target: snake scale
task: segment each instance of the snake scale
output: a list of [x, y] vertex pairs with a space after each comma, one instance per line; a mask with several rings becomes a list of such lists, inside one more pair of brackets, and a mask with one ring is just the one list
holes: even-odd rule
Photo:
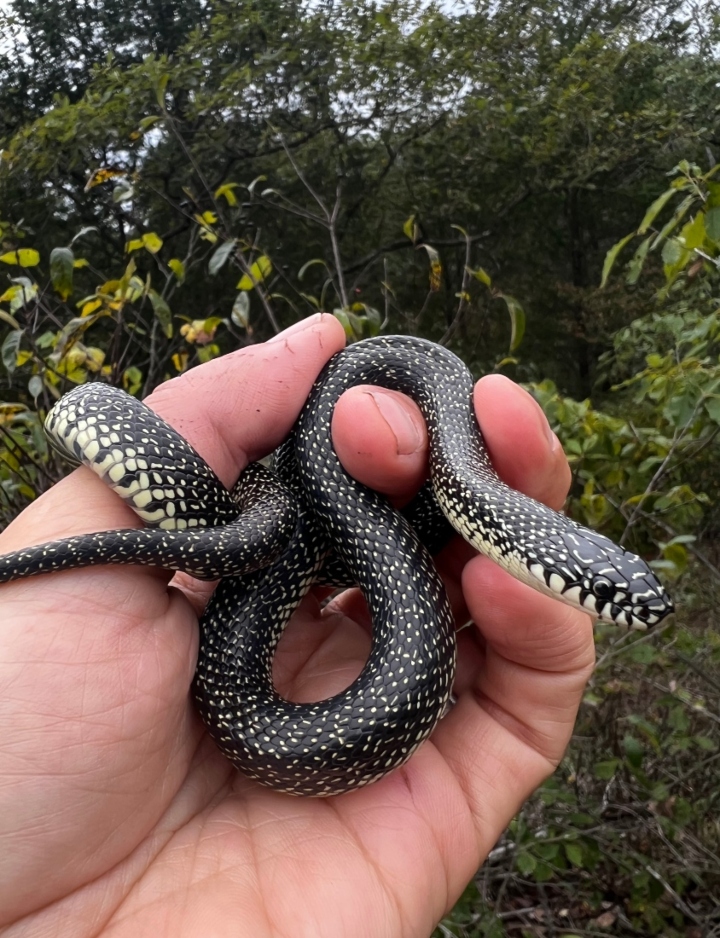
[[[359, 342], [334, 355], [318, 377], [291, 433], [276, 456], [276, 472], [253, 463], [229, 493], [197, 453], [152, 411], [123, 392], [98, 384], [83, 385], [66, 394], [49, 413], [45, 427], [55, 447], [94, 470], [136, 511], [146, 527], [84, 535], [29, 548], [0, 558], [0, 582], [41, 573], [105, 563], [147, 563], [209, 579], [222, 578], [201, 620], [201, 637], [194, 692], [199, 710], [219, 748], [243, 772], [265, 785], [293, 794], [331, 796], [372, 782], [405, 762], [434, 729], [450, 699], [455, 671], [455, 626], [443, 583], [423, 542], [434, 538], [439, 508], [456, 532], [519, 579], [602, 620], [637, 628], [651, 627], [673, 611], [670, 599], [643, 559], [501, 483], [492, 467], [472, 406], [473, 376], [450, 351], [422, 339], [389, 335]], [[356, 384], [374, 384], [401, 391], [416, 401], [427, 423], [430, 445], [430, 503], [406, 517], [344, 471], [330, 441], [333, 406], [345, 390]], [[275, 691], [271, 666], [279, 638], [301, 599], [315, 583], [329, 579], [358, 584], [364, 593], [373, 621], [372, 648], [361, 674], [344, 692], [313, 704], [289, 702]]]

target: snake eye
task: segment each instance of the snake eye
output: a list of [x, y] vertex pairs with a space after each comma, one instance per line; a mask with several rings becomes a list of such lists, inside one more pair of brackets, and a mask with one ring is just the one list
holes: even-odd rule
[[593, 593], [597, 598], [607, 600], [612, 599], [615, 593], [615, 589], [612, 583], [605, 578], [599, 578], [593, 581]]

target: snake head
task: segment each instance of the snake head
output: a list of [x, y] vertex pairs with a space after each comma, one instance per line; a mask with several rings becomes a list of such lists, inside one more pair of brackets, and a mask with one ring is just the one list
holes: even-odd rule
[[607, 537], [578, 525], [575, 530], [564, 531], [564, 562], [554, 571], [543, 570], [543, 579], [563, 600], [584, 610], [603, 621], [642, 630], [657, 624], [674, 611], [673, 602], [646, 562], [637, 555], [617, 545]]

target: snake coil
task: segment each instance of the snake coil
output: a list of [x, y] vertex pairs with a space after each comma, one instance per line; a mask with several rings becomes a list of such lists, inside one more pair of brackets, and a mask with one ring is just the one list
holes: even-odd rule
[[[454, 623], [444, 587], [423, 541], [437, 539], [439, 509], [458, 533], [520, 580], [604, 620], [640, 629], [656, 624], [673, 610], [671, 601], [643, 559], [503, 484], [492, 468], [472, 406], [473, 377], [450, 351], [421, 339], [392, 336], [361, 341], [336, 354], [319, 375], [293, 430], [276, 457], [277, 475], [256, 464], [249, 467], [229, 494], [199, 455], [171, 428], [146, 407], [118, 390], [95, 384], [77, 387], [58, 402], [46, 419], [46, 429], [57, 449], [94, 470], [135, 510], [147, 527], [79, 536], [32, 547], [0, 558], [0, 583], [35, 574], [105, 563], [153, 564], [208, 579], [222, 578], [201, 620], [201, 641], [194, 688], [198, 708], [219, 748], [242, 771], [265, 785], [293, 794], [334, 795], [372, 782], [405, 762], [432, 731], [448, 704], [455, 673]], [[356, 482], [343, 469], [331, 443], [331, 415], [341, 393], [356, 384], [376, 384], [406, 393], [416, 401], [428, 425], [432, 503], [422, 499], [407, 518], [393, 510], [382, 496]], [[278, 696], [272, 681], [272, 661], [278, 641], [294, 609], [314, 583], [331, 579], [360, 585], [373, 619], [372, 648], [360, 676], [343, 692], [318, 703], [296, 704]]]

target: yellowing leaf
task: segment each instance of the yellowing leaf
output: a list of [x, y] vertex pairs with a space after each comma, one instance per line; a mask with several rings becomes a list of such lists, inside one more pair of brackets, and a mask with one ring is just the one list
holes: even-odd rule
[[12, 265], [18, 265], [25, 268], [35, 266], [39, 263], [40, 257], [38, 250], [30, 248], [23, 248], [16, 251], [8, 252], [0, 256], [0, 261]]
[[89, 370], [95, 372], [100, 371], [105, 359], [105, 352], [99, 348], [93, 347], [88, 347], [86, 350], [86, 364]]
[[430, 270], [429, 285], [431, 292], [436, 292], [441, 288], [442, 266], [438, 252], [428, 244], [421, 245], [427, 252], [430, 262]]
[[194, 215], [195, 218], [200, 224], [208, 226], [213, 225], [217, 223], [217, 215], [213, 212], [208, 210], [200, 215]]
[[142, 238], [138, 239], [134, 239], [126, 243], [126, 253], [131, 253], [144, 247], [144, 243]]
[[417, 240], [418, 234], [418, 228], [415, 222], [415, 215], [413, 214], [403, 223], [403, 232], [413, 243]]
[[177, 371], [181, 373], [185, 371], [189, 357], [187, 351], [182, 351], [172, 355], [172, 361]]
[[163, 240], [154, 232], [144, 233], [142, 237], [142, 242], [144, 246], [150, 253], [155, 254], [160, 250], [163, 244]]
[[237, 290], [251, 290], [259, 283], [265, 280], [272, 270], [272, 263], [267, 255], [262, 255], [251, 265], [249, 273], [244, 274], [237, 285]]
[[10, 312], [14, 313], [28, 303], [37, 296], [38, 290], [37, 284], [32, 283], [28, 278], [24, 277], [12, 278], [16, 285], [8, 289], [0, 299], [9, 300], [10, 304]]
[[85, 317], [89, 315], [99, 308], [102, 304], [102, 300], [98, 298], [87, 302], [83, 305], [80, 313], [81, 317]]
[[238, 204], [237, 198], [233, 190], [238, 187], [239, 183], [225, 183], [216, 190], [214, 194], [216, 198], [224, 197], [230, 206], [234, 206]]
[[108, 168], [99, 168], [94, 171], [89, 178], [85, 186], [85, 191], [86, 191], [109, 180], [126, 176], [126, 171]]
[[168, 261], [168, 265], [177, 279], [179, 283], [183, 283], [185, 276], [185, 267], [182, 261], [176, 258], [173, 258]]
[[15, 285], [8, 288], [0, 297], [0, 302], [12, 301], [22, 288], [17, 285]]
[[89, 265], [89, 261], [85, 258], [76, 258], [73, 263], [73, 267], [77, 269], [86, 267]]

